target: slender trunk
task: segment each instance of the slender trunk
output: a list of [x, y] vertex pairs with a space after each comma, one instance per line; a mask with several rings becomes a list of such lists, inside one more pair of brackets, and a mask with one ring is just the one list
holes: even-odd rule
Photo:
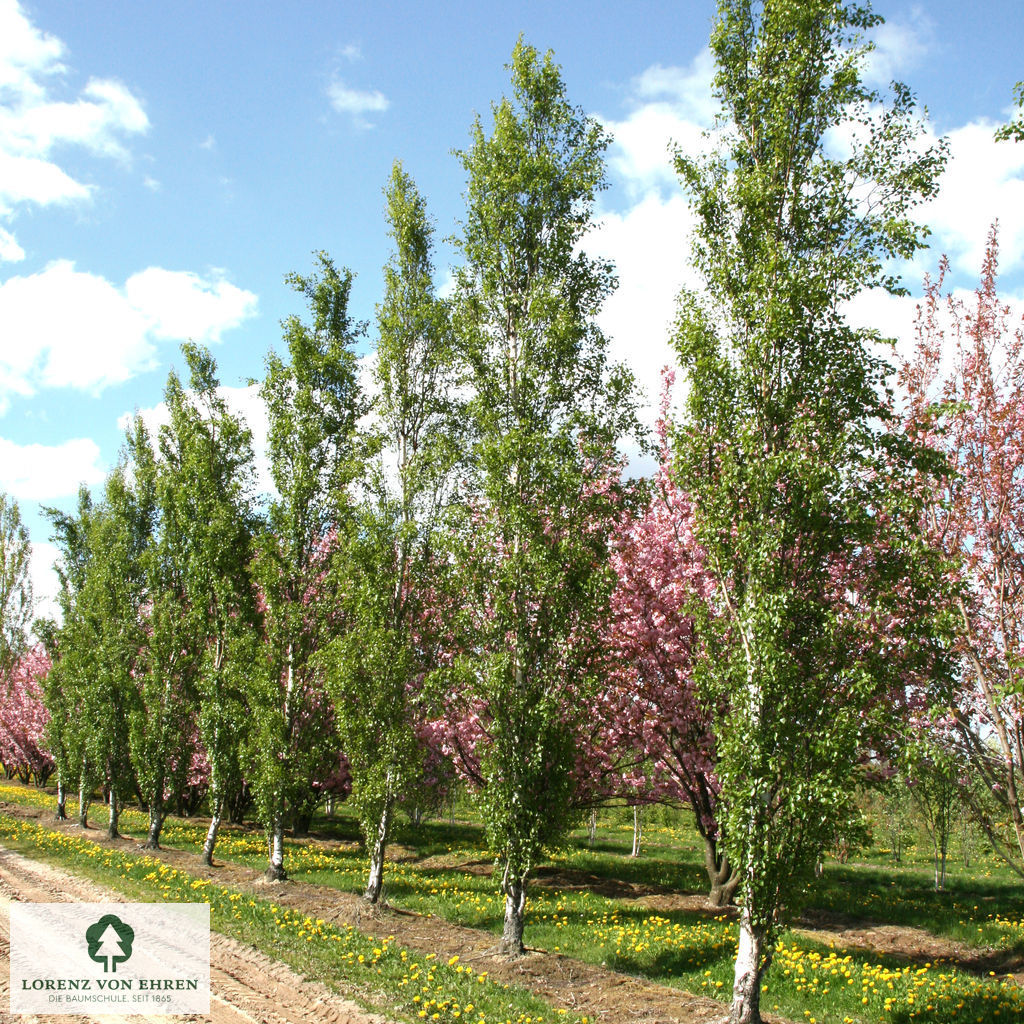
[[154, 787], [149, 804], [149, 823], [146, 842], [142, 845], [144, 849], [160, 849], [159, 842], [163, 823], [165, 818], [163, 796], [163, 780], [161, 777]]
[[160, 849], [159, 841], [164, 820], [164, 815], [161, 808], [151, 805], [149, 813], [149, 824], [146, 841], [143, 845], [143, 849]]
[[283, 846], [284, 818], [282, 801], [279, 797], [274, 813], [269, 841], [269, 863], [265, 876], [268, 881], [282, 881], [288, 879], [283, 864], [284, 857]]
[[712, 906], [719, 907], [731, 905], [741, 877], [732, 867], [725, 853], [720, 850], [716, 838], [705, 835], [705, 868], [710, 882], [709, 902]]
[[66, 790], [63, 781], [58, 778], [57, 793], [57, 805], [55, 815], [56, 820], [62, 821], [67, 819], [66, 808]]
[[511, 956], [521, 956], [524, 952], [523, 937], [525, 918], [526, 892], [525, 877], [510, 877], [508, 867], [506, 867], [506, 877], [502, 887], [505, 897], [505, 911], [503, 933], [499, 948], [501, 953]]
[[386, 848], [389, 835], [392, 811], [390, 798], [385, 801], [385, 806], [377, 827], [370, 854], [370, 866], [367, 886], [363, 897], [371, 904], [376, 904], [379, 900], [383, 885], [383, 873]]
[[113, 839], [120, 838], [118, 827], [120, 808], [117, 798], [115, 787], [111, 785], [109, 792], [108, 838]]
[[633, 841], [631, 857], [635, 858], [640, 855], [640, 847], [642, 835], [642, 812], [641, 805], [635, 804], [633, 808], [634, 827], [633, 830]]
[[213, 866], [213, 854], [217, 839], [219, 828], [221, 823], [224, 803], [223, 796], [214, 799], [211, 821], [204, 844], [201, 857], [202, 863], [207, 866]]
[[740, 935], [735, 967], [733, 994], [728, 1024], [762, 1024], [759, 1007], [761, 979], [768, 962], [764, 929], [754, 925], [749, 909], [744, 905], [740, 921]]
[[89, 794], [87, 790], [85, 778], [86, 766], [85, 761], [83, 760], [80, 777], [79, 792], [79, 807], [78, 820], [80, 827], [84, 829], [88, 828], [88, 810], [89, 802], [88, 798]]
[[333, 793], [327, 795], [325, 806], [325, 812], [327, 817], [333, 817], [335, 808], [335, 797]]
[[588, 824], [588, 846], [592, 848], [596, 839], [597, 821], [597, 809], [596, 808], [592, 808]]

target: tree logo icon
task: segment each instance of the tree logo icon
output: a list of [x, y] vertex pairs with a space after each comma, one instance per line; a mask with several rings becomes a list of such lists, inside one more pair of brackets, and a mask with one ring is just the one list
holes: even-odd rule
[[89, 956], [93, 961], [104, 964], [104, 972], [116, 972], [118, 963], [123, 963], [131, 957], [134, 932], [132, 928], [115, 915], [109, 914], [103, 916], [86, 930]]

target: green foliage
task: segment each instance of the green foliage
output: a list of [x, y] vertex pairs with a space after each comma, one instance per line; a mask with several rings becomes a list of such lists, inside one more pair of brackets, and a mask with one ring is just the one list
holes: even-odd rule
[[[140, 710], [137, 677], [142, 674], [146, 638], [142, 615], [146, 596], [143, 557], [151, 538], [152, 478], [143, 474], [130, 483], [122, 464], [107, 479], [102, 500], [95, 504], [81, 491], [76, 517], [47, 509], [61, 554], [58, 570], [63, 624], [47, 630], [55, 665], [43, 692], [53, 718], [50, 730], [59, 771], [66, 782], [77, 778], [89, 792], [100, 781], [119, 798], [135, 791], [129, 740], [130, 723]], [[149, 448], [144, 426], [139, 419], [134, 426], [136, 443]]]
[[431, 258], [432, 238], [425, 205], [412, 180], [396, 162], [384, 194], [394, 251], [384, 270], [386, 293], [379, 310], [375, 377], [380, 390], [372, 408], [379, 424], [367, 443], [380, 454], [368, 467], [366, 495], [353, 521], [339, 564], [345, 632], [332, 643], [326, 661], [340, 739], [352, 776], [352, 798], [372, 860], [368, 897], [376, 899], [396, 801], [414, 788], [423, 772], [423, 759], [416, 733], [423, 679], [434, 666], [430, 608], [438, 560], [439, 535], [451, 492], [451, 469], [459, 455], [457, 421], [453, 415], [451, 338], [446, 307], [434, 295]]
[[[675, 438], [680, 485], [694, 497], [701, 541], [718, 587], [712, 607], [694, 606], [705, 651], [699, 667], [701, 683], [723, 714], [716, 730], [729, 855], [739, 867], [745, 915], [767, 943], [798, 905], [814, 862], [844, 828], [861, 753], [882, 735], [888, 703], [918, 659], [935, 653], [934, 597], [939, 575], [914, 530], [920, 513], [913, 482], [935, 467], [897, 431], [888, 401], [889, 364], [879, 355], [877, 334], [853, 329], [843, 319], [842, 304], [867, 287], [899, 290], [886, 261], [913, 255], [926, 234], [911, 218], [914, 206], [935, 194], [945, 144], [922, 151], [915, 143], [921, 130], [909, 91], [897, 84], [889, 101], [861, 84], [862, 34], [880, 22], [867, 6], [830, 0], [801, 3], [722, 0], [712, 37], [722, 134], [719, 152], [701, 161], [678, 154], [676, 163], [698, 217], [693, 259], [705, 282], [705, 293], [683, 295], [675, 343], [690, 382], [686, 416]], [[835, 157], [825, 144], [830, 131], [848, 138], [849, 154]]]
[[308, 813], [313, 794], [312, 783], [336, 765], [338, 749], [330, 705], [323, 683], [312, 668], [312, 656], [328, 643], [336, 628], [337, 598], [330, 591], [330, 565], [337, 542], [337, 529], [350, 514], [349, 486], [360, 474], [362, 461], [357, 443], [357, 422], [366, 410], [359, 388], [355, 345], [364, 328], [347, 315], [352, 273], [337, 271], [326, 253], [318, 253], [319, 273], [304, 277], [294, 273], [286, 279], [309, 302], [310, 323], [292, 315], [282, 323], [290, 362], [271, 351], [260, 392], [269, 413], [268, 451], [277, 495], [270, 505], [267, 530], [259, 538], [254, 572], [263, 600], [264, 649], [249, 675], [248, 705], [253, 714], [248, 759], [261, 817], [279, 848], [286, 803], [302, 818]]
[[597, 122], [569, 104], [555, 60], [519, 41], [511, 59], [512, 97], [493, 105], [491, 135], [475, 120], [469, 149], [459, 154], [467, 174], [466, 217], [458, 246], [466, 262], [458, 274], [455, 326], [464, 371], [470, 451], [466, 473], [469, 510], [455, 553], [456, 583], [465, 611], [456, 628], [465, 634], [451, 681], [485, 708], [487, 740], [480, 762], [484, 781], [481, 797], [489, 840], [502, 864], [506, 887], [520, 885], [543, 848], [558, 843], [570, 825], [575, 722], [597, 680], [593, 671], [594, 625], [609, 588], [605, 541], [615, 506], [605, 485], [616, 472], [616, 444], [633, 425], [632, 380], [624, 369], [611, 365], [595, 317], [615, 282], [610, 265], [584, 254], [580, 245], [591, 225], [595, 195], [605, 187], [603, 156], [608, 140]]
[[31, 548], [27, 530], [21, 520], [18, 504], [0, 491], [0, 679], [5, 679], [27, 647], [29, 630], [33, 613], [33, 599], [30, 572]]
[[1000, 141], [1012, 141], [1019, 142], [1024, 141], [1024, 81], [1016, 83], [1014, 90], [1014, 101], [1019, 109], [1015, 119], [1000, 127], [996, 133], [996, 139]]

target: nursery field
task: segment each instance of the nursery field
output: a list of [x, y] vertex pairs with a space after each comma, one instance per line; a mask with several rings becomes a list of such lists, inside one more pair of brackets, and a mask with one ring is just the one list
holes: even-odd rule
[[[215, 929], [256, 948], [394, 1019], [544, 1024], [551, 1021], [709, 1021], [721, 1016], [730, 987], [737, 930], [730, 913], [708, 908], [697, 847], [683, 817], [667, 811], [647, 826], [640, 857], [629, 858], [633, 827], [613, 811], [606, 812], [591, 846], [581, 830], [566, 851], [538, 868], [527, 907], [527, 957], [511, 961], [492, 955], [503, 909], [479, 827], [463, 819], [407, 827], [387, 866], [385, 909], [369, 914], [359, 897], [366, 863], [353, 822], [344, 816], [317, 819], [311, 837], [287, 840], [288, 883], [264, 883], [266, 843], [259, 829], [225, 828], [215, 869], [202, 869], [197, 856], [206, 830], [203, 819], [169, 819], [164, 835], [166, 849], [153, 856], [137, 851], [147, 825], [144, 815], [126, 809], [121, 822], [126, 839], [109, 842], [101, 830], [52, 821], [53, 797], [36, 789], [5, 783], [0, 788], [0, 844], [136, 898], [211, 902]], [[764, 987], [763, 1006], [770, 1018], [814, 1022], [999, 1022], [1024, 1020], [1024, 891], [1005, 869], [986, 859], [951, 867], [945, 893], [933, 891], [929, 862], [911, 850], [897, 869], [885, 851], [872, 850], [858, 863], [827, 863], [803, 916], [780, 940]]]

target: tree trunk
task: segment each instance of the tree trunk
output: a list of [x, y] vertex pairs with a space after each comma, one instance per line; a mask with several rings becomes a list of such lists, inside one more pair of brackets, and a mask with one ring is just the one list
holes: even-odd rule
[[224, 799], [220, 798], [214, 801], [211, 821], [204, 844], [200, 861], [207, 866], [213, 866], [213, 854], [222, 818]]
[[79, 803], [78, 820], [79, 826], [83, 829], [88, 829], [88, 812], [89, 802], [84, 783], [81, 783], [79, 790]]
[[762, 1020], [759, 1009], [761, 978], [768, 964], [764, 929], [754, 926], [748, 908], [744, 907], [741, 914], [739, 942], [735, 967], [733, 995], [728, 1024], [761, 1024]]
[[327, 817], [333, 817], [335, 808], [335, 797], [333, 793], [327, 795], [325, 803], [325, 813]]
[[387, 800], [381, 818], [378, 824], [370, 853], [370, 866], [367, 886], [363, 897], [370, 903], [375, 905], [378, 901], [383, 887], [383, 875], [385, 854], [390, 828], [392, 810], [390, 800]]
[[717, 841], [714, 837], [705, 836], [705, 868], [710, 882], [709, 902], [712, 906], [721, 907], [733, 904], [735, 892], [740, 880], [739, 874], [733, 870], [726, 854], [719, 849]]
[[523, 936], [525, 917], [526, 893], [525, 878], [510, 878], [507, 866], [506, 869], [506, 880], [502, 887], [505, 897], [505, 912], [503, 932], [499, 948], [501, 953], [511, 956], [519, 956], [524, 953]]
[[109, 792], [109, 801], [108, 838], [113, 839], [120, 838], [118, 827], [120, 808], [117, 798], [115, 788], [111, 786]]
[[57, 805], [55, 815], [55, 820], [62, 821], [67, 819], [66, 808], [66, 790], [63, 782], [58, 779], [57, 794]]
[[283, 847], [284, 816], [280, 801], [274, 815], [269, 842], [269, 863], [265, 876], [268, 881], [282, 881], [288, 879], [283, 864], [284, 856]]
[[597, 821], [597, 809], [596, 808], [592, 808], [588, 824], [588, 846], [592, 848], [596, 839]]
[[144, 849], [151, 849], [156, 850], [160, 849], [159, 841], [164, 820], [164, 815], [161, 808], [151, 805], [149, 813], [149, 824], [147, 838], [143, 846]]
[[636, 859], [640, 854], [640, 847], [642, 835], [642, 806], [636, 803], [633, 807], [633, 812], [634, 822], [632, 851], [630, 856]]

